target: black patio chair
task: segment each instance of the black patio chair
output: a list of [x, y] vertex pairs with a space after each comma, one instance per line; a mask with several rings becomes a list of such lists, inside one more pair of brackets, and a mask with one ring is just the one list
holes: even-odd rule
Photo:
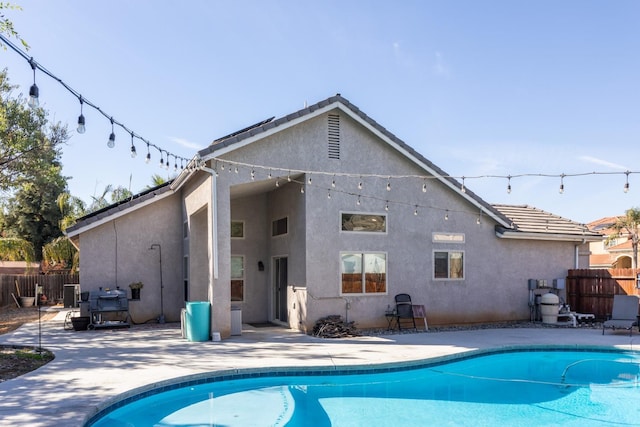
[[403, 293], [395, 296], [396, 310], [396, 321], [399, 330], [402, 330], [402, 322], [408, 323], [410, 321], [414, 329], [417, 330], [414, 316], [413, 311], [411, 298], [409, 294]]

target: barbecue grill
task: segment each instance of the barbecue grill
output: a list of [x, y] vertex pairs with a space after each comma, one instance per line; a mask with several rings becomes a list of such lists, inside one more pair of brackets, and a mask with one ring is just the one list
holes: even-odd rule
[[130, 327], [127, 292], [118, 289], [114, 290], [101, 290], [97, 291], [91, 291], [89, 295], [89, 316], [90, 318], [89, 329], [105, 327]]

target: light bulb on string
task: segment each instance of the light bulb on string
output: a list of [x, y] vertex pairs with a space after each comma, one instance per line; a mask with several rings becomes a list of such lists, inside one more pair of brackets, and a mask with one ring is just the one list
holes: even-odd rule
[[356, 202], [356, 205], [359, 206], [361, 205], [361, 198], [359, 194]]
[[79, 100], [81, 108], [80, 114], [78, 118], [78, 122], [77, 131], [80, 134], [84, 134], [86, 130], [85, 123], [85, 118], [83, 114], [83, 100], [80, 96]]
[[565, 174], [561, 174], [561, 183], [559, 189], [559, 193], [562, 194], [564, 193], [564, 185], [563, 180], [565, 176]]
[[147, 153], [145, 161], [145, 163], [149, 164], [151, 159], [149, 143], [147, 143]]
[[414, 216], [417, 216], [418, 214], [418, 207], [416, 204], [414, 211]]
[[426, 179], [425, 179], [422, 186], [422, 192], [425, 193], [427, 192], [427, 186]]
[[511, 178], [511, 176], [508, 176], [508, 180], [507, 191], [508, 194], [511, 194], [511, 190], [512, 190], [510, 182]]
[[110, 148], [114, 148], [115, 144], [114, 122], [113, 119], [113, 118], [110, 119], [111, 123], [111, 132], [108, 141], [107, 146]]
[[268, 177], [268, 179], [272, 179], [272, 174], [271, 170], [269, 170]]
[[185, 159], [181, 158], [181, 170], [184, 170], [184, 160]]
[[134, 140], [134, 134], [135, 133], [131, 132], [131, 150], [130, 148], [131, 153], [131, 157], [134, 158], [137, 156], [136, 147], [135, 149]]
[[389, 203], [390, 202], [386, 201], [385, 206], [385, 211], [387, 211], [388, 213], [389, 209]]
[[333, 189], [334, 188], [336, 187], [335, 174], [332, 180], [332, 181], [331, 185]]
[[167, 155], [165, 166], [165, 169], [168, 170], [169, 170], [170, 166], [169, 159], [170, 155], [168, 152]]
[[255, 171], [253, 168], [251, 171], [251, 180], [255, 180]]
[[177, 172], [178, 169], [177, 160], [176, 156], [174, 156], [174, 172]]
[[237, 166], [236, 166], [234, 170], [234, 171], [237, 175], [239, 172], [239, 170]]
[[287, 176], [287, 181], [290, 182], [291, 182], [290, 171], [289, 174]]
[[478, 225], [480, 225], [481, 224], [482, 210], [480, 210], [479, 215], [477, 218], [476, 223]]
[[626, 181], [623, 189], [624, 193], [628, 193], [629, 189], [629, 183], [628, 179], [629, 177], [630, 171], [626, 171], [625, 173], [626, 177]]
[[159, 167], [162, 168], [164, 167], [164, 163], [163, 150], [159, 150], [160, 152], [160, 156]]
[[280, 186], [279, 181], [277, 178], [276, 181], [275, 186], [278, 187]]
[[32, 57], [29, 61], [31, 67], [33, 71], [33, 83], [30, 88], [29, 93], [28, 106], [33, 109], [37, 108], [39, 105], [39, 89], [35, 82], [35, 75], [36, 65]]
[[391, 191], [391, 186], [390, 179], [391, 179], [389, 176], [388, 181], [386, 186], [386, 190], [388, 191]]
[[358, 184], [358, 188], [360, 191], [363, 187], [363, 184], [361, 178]]
[[448, 221], [449, 217], [449, 214], [448, 209], [445, 213], [445, 218], [444, 216], [445, 221]]
[[308, 180], [309, 181], [307, 181], [310, 186], [312, 183], [312, 178], [310, 174]]
[[466, 193], [465, 182], [465, 178], [463, 175], [462, 179], [461, 190], [462, 193]]
[[300, 188], [300, 193], [303, 194], [305, 193], [304, 186], [305, 185], [301, 185]]
[[331, 190], [329, 189], [327, 193], [327, 198], [330, 199], [331, 199]]

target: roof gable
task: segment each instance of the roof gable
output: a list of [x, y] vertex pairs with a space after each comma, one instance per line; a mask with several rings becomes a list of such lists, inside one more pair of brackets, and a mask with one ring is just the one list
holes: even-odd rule
[[399, 138], [378, 123], [341, 95], [338, 94], [327, 99], [275, 120], [268, 119], [222, 138], [217, 139], [206, 148], [197, 153], [202, 161], [215, 159], [224, 154], [246, 146], [256, 141], [332, 110], [338, 109], [348, 115], [389, 145], [410, 161], [443, 183], [453, 191], [482, 211], [503, 227], [509, 228], [511, 221], [485, 201], [467, 188], [463, 191], [460, 183]]

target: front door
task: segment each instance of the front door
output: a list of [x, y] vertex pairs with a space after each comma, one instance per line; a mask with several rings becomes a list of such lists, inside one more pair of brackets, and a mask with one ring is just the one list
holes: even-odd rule
[[283, 322], [288, 322], [287, 287], [288, 278], [287, 277], [287, 257], [279, 257], [273, 259], [274, 265], [274, 275], [275, 307], [274, 319]]

